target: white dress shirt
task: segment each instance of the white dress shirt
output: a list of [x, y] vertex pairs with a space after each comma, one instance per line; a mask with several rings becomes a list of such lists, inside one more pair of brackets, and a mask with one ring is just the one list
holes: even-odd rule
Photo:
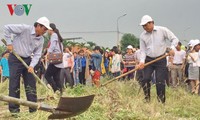
[[180, 50], [180, 51], [175, 50], [174, 52], [175, 54], [173, 58], [173, 64], [182, 64], [185, 59], [186, 55], [186, 52], [184, 50]]
[[179, 41], [177, 37], [168, 29], [165, 27], [158, 26], [154, 26], [153, 31], [151, 32], [144, 31], [140, 36], [140, 43], [141, 57], [140, 62], [142, 62], [144, 63], [146, 56], [153, 57], [157, 57], [163, 55], [165, 53], [167, 46], [167, 40], [173, 41], [172, 42], [171, 47], [176, 46], [178, 46], [177, 45]]

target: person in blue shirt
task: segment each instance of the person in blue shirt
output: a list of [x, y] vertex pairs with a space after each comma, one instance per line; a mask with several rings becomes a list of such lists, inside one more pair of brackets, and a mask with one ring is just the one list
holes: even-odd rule
[[100, 87], [100, 83], [101, 69], [102, 54], [101, 51], [102, 51], [100, 47], [99, 46], [95, 46], [95, 49], [94, 47], [93, 52], [91, 52], [88, 50], [85, 51], [91, 56], [92, 63], [91, 67], [92, 65], [91, 69], [93, 70], [90, 70], [92, 77], [92, 81], [95, 86], [96, 84], [96, 87]]
[[74, 65], [73, 72], [74, 84], [75, 86], [79, 84], [80, 83], [79, 80], [80, 82], [79, 77], [79, 72], [80, 72], [82, 67], [81, 66], [81, 60], [78, 54], [76, 53], [78, 52], [75, 52], [73, 53], [74, 57]]
[[[32, 74], [34, 72], [34, 68], [38, 62], [40, 57], [41, 57], [43, 46], [44, 41], [43, 34], [49, 29], [51, 29], [49, 25], [49, 20], [45, 17], [41, 17], [33, 24], [35, 25], [15, 24], [10, 24], [6, 25], [3, 27], [4, 35], [5, 38], [7, 43], [7, 48], [9, 51], [13, 51], [20, 56], [23, 60], [28, 66], [28, 69], [21, 63], [15, 55], [11, 52], [8, 59], [9, 68], [10, 72], [9, 85], [9, 96], [11, 97], [20, 98], [20, 79], [21, 75], [23, 77], [25, 89], [27, 100], [33, 102], [37, 102], [36, 84], [36, 80]], [[20, 106], [16, 104], [12, 103], [9, 103], [9, 111], [13, 114], [11, 115], [15, 115], [20, 112]], [[30, 106], [29, 111], [30, 112], [34, 112], [38, 109], [31, 108]], [[12, 41], [12, 36], [14, 36]], [[32, 59], [31, 55], [33, 55]]]
[[84, 52], [85, 51], [81, 50], [77, 53], [79, 53], [81, 64], [81, 69], [79, 73], [79, 79], [81, 84], [85, 85], [86, 83], [85, 75], [86, 63], [86, 58], [84, 54]]
[[9, 68], [8, 63], [9, 51], [5, 51], [2, 55], [2, 58], [0, 62], [0, 72], [2, 76], [1, 75], [2, 79], [0, 80], [4, 80], [0, 82], [4, 82], [8, 77], [9, 79], [10, 74], [9, 73]]

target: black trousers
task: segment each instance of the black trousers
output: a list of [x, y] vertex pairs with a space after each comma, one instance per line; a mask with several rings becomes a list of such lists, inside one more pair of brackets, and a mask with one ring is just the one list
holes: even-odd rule
[[49, 64], [46, 71], [45, 76], [45, 77], [47, 81], [52, 87], [54, 91], [54, 92], [58, 90], [62, 93], [63, 92], [62, 89], [61, 81], [60, 76], [61, 68], [54, 67], [56, 66], [53, 64]]
[[[25, 66], [11, 53], [9, 56], [8, 60], [10, 73], [9, 86], [9, 96], [17, 98], [20, 98], [20, 79], [21, 75], [22, 75], [24, 83], [26, 95], [28, 101], [36, 102], [37, 100], [36, 85], [36, 81], [33, 75], [27, 71], [27, 67], [26, 69]], [[19, 105], [11, 103], [9, 103], [9, 111], [13, 113], [20, 112]], [[27, 58], [22, 58], [27, 65], [29, 65], [31, 61], [31, 58], [29, 57]], [[29, 107], [29, 112], [33, 112], [37, 110]]]
[[138, 81], [140, 85], [141, 85], [143, 78], [144, 74], [144, 70], [137, 70], [136, 77], [136, 78]]
[[82, 67], [82, 71], [80, 72], [79, 73], [79, 81], [80, 83], [85, 85], [86, 83], [85, 75], [85, 71], [86, 67]]
[[[159, 101], [161, 101], [163, 104], [165, 101], [165, 85], [167, 77], [167, 75], [166, 58], [164, 58], [154, 63], [149, 65], [144, 68], [144, 77], [141, 84], [142, 84], [143, 89], [145, 96], [146, 99], [150, 99], [150, 93], [151, 83], [150, 85], [151, 80], [151, 76], [153, 72], [154, 71], [155, 71], [156, 79], [156, 86], [157, 94]], [[145, 62], [146, 63], [151, 61], [155, 59], [156, 58], [151, 58], [147, 56]]]

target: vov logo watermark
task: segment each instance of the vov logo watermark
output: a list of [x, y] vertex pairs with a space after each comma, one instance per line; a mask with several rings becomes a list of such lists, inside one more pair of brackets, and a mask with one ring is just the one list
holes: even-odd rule
[[32, 5], [33, 4], [23, 4], [19, 5], [15, 4], [7, 4], [7, 6], [11, 16], [13, 16], [13, 14], [18, 15], [16, 16], [21, 16], [25, 14], [27, 17], [29, 15]]

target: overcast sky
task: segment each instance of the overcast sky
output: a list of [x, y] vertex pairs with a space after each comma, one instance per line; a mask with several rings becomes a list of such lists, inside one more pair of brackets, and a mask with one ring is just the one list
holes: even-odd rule
[[[122, 15], [126, 13], [127, 15], [119, 19], [119, 26], [120, 32], [125, 33], [131, 33], [138, 37], [143, 30], [139, 24], [142, 16], [146, 14], [150, 15], [155, 21], [155, 25], [159, 25], [167, 27], [181, 40], [186, 39], [188, 40], [193, 39], [199, 39], [199, 29], [200, 13], [199, 15], [200, 7], [200, 0], [1, 0], [0, 3], [0, 26], [3, 26], [4, 24], [17, 23], [33, 24], [39, 17], [44, 16], [48, 17], [50, 21], [55, 23], [57, 27], [61, 32], [63, 37], [83, 37], [85, 40], [79, 40], [80, 42], [89, 41], [94, 41], [98, 45], [107, 47], [111, 47], [117, 44], [117, 18]], [[28, 16], [24, 15], [20, 16], [15, 15], [11, 16], [7, 6], [7, 4], [32, 4], [30, 11]], [[2, 36], [2, 28], [1, 30], [1, 38]], [[123, 35], [121, 33], [120, 37]]]

